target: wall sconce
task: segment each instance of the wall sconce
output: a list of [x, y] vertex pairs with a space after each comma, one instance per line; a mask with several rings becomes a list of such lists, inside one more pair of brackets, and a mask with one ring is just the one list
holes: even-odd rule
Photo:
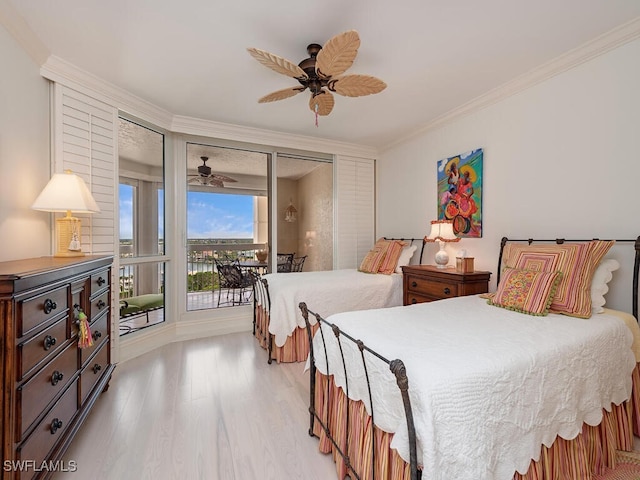
[[82, 178], [74, 174], [69, 169], [63, 173], [54, 174], [33, 204], [31, 208], [35, 210], [50, 212], [66, 212], [66, 217], [56, 218], [55, 234], [56, 240], [56, 250], [55, 257], [68, 257], [83, 256], [80, 239], [81, 231], [81, 219], [71, 216], [71, 212], [84, 213], [93, 213], [100, 212], [99, 208]]
[[293, 205], [292, 203], [292, 199], [290, 197], [290, 200], [289, 205], [285, 211], [285, 221], [288, 222], [295, 222], [297, 219], [297, 211]]
[[435, 261], [437, 268], [442, 269], [446, 268], [450, 258], [444, 248], [446, 242], [457, 242], [461, 239], [455, 235], [453, 228], [453, 222], [449, 220], [435, 220], [431, 222], [431, 230], [428, 236], [423, 239], [427, 242], [433, 242], [438, 241], [440, 249], [435, 256]]

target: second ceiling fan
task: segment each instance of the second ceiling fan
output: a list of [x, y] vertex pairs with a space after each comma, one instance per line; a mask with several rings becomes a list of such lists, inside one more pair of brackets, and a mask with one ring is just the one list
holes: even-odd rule
[[238, 181], [230, 177], [223, 175], [212, 173], [211, 167], [205, 163], [210, 159], [206, 156], [201, 156], [200, 159], [204, 163], [197, 168], [198, 173], [196, 174], [189, 175], [188, 183], [191, 184], [209, 186], [223, 188], [225, 182], [232, 183]]
[[360, 45], [359, 35], [354, 29], [333, 37], [322, 46], [314, 43], [307, 46], [309, 57], [301, 61], [298, 65], [278, 56], [256, 48], [248, 48], [249, 53], [259, 62], [277, 72], [295, 78], [302, 86], [279, 90], [260, 98], [257, 102], [262, 103], [280, 100], [290, 97], [309, 89], [311, 93], [309, 104], [310, 109], [318, 115], [329, 115], [334, 107], [335, 101], [331, 92], [350, 97], [356, 97], [379, 93], [386, 88], [385, 82], [373, 76], [356, 74], [348, 75], [342, 75], [353, 63]]

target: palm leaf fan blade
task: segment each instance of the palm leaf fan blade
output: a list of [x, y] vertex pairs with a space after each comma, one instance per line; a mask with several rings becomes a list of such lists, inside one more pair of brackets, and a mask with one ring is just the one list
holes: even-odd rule
[[247, 48], [247, 49], [251, 56], [267, 67], [279, 73], [295, 78], [308, 78], [308, 75], [297, 65], [283, 58], [260, 49], [254, 48]]
[[334, 96], [330, 92], [323, 91], [316, 95], [311, 97], [309, 104], [310, 109], [314, 112], [321, 116], [325, 116], [330, 114], [334, 106], [335, 102]]
[[386, 83], [375, 77], [367, 75], [346, 75], [329, 82], [328, 88], [332, 91], [344, 96], [355, 97], [377, 94], [386, 88]]
[[258, 103], [265, 103], [285, 99], [293, 96], [305, 90], [305, 88], [301, 87], [296, 87], [292, 88], [289, 88], [276, 91], [264, 96], [258, 100]]
[[335, 36], [329, 40], [317, 54], [316, 63], [316, 69], [321, 76], [330, 77], [340, 75], [350, 68], [353, 63], [360, 45], [359, 35], [354, 29]]

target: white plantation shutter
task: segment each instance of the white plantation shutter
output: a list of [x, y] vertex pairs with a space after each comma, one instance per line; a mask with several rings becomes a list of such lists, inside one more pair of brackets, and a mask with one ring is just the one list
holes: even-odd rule
[[113, 254], [114, 250], [116, 229], [115, 218], [117, 194], [116, 172], [117, 168], [117, 110], [113, 107], [60, 84], [54, 84], [54, 172], [60, 172], [69, 169], [84, 179], [101, 211], [94, 214], [73, 214], [82, 220], [82, 249], [86, 254]]
[[336, 159], [337, 195], [336, 219], [337, 243], [336, 268], [357, 268], [366, 254], [373, 245], [375, 232], [375, 161], [371, 159], [366, 159], [344, 156], [340, 156]]

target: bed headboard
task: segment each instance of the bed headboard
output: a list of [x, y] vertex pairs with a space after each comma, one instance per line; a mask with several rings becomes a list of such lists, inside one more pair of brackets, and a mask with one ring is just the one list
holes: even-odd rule
[[[627, 243], [633, 243], [635, 251], [632, 284], [632, 314], [638, 320], [638, 294], [640, 262], [640, 235], [635, 240], [627, 239], [615, 239], [616, 244]], [[527, 242], [529, 245], [533, 243], [539, 243], [552, 242], [558, 244], [562, 244], [566, 242], [585, 242], [593, 240], [601, 240], [599, 239], [583, 239], [579, 240], [555, 239], [511, 239], [503, 237], [500, 244], [500, 250], [498, 259], [497, 278], [497, 282], [500, 282], [501, 267], [504, 248], [508, 242]]]
[[421, 264], [422, 262], [423, 253], [425, 246], [426, 243], [425, 238], [427, 237], [419, 238], [402, 238], [382, 237], [386, 240], [392, 240], [409, 241], [410, 245], [415, 241], [421, 240], [422, 244], [422, 246], [420, 251], [419, 262], [417, 263]]

